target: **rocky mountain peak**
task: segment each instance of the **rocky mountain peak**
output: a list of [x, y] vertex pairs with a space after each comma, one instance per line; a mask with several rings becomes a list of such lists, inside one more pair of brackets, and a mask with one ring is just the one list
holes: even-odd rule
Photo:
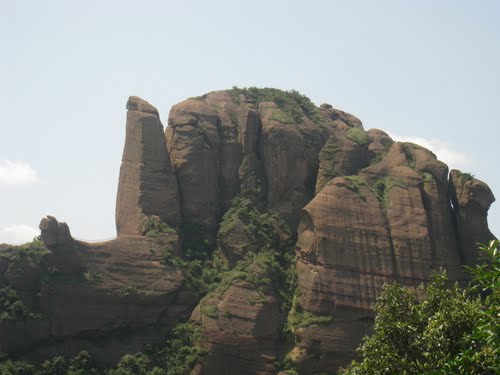
[[[380, 129], [365, 130], [359, 118], [324, 103], [319, 108], [301, 93], [270, 88], [233, 88], [186, 99], [172, 107], [165, 130], [155, 107], [139, 97], [131, 96], [127, 103], [126, 137], [119, 177], [116, 208], [117, 240], [93, 244], [72, 239], [67, 225], [50, 216], [41, 220], [42, 242], [51, 250], [63, 246], [64, 252], [37, 248], [0, 248], [0, 282], [17, 289], [23, 304], [41, 313], [40, 317], [10, 324], [0, 321], [0, 351], [41, 360], [55, 354], [73, 355], [75, 350], [87, 349], [107, 364], [125, 353], [143, 350], [146, 343], [156, 343], [176, 323], [189, 320], [199, 333], [196, 345], [205, 353], [190, 374], [245, 374], [274, 375], [286, 368], [307, 375], [319, 373], [334, 374], [337, 368], [350, 362], [363, 335], [370, 331], [373, 315], [370, 309], [385, 283], [396, 281], [412, 288], [429, 280], [434, 270], [445, 268], [451, 281], [466, 282], [463, 266], [477, 262], [476, 244], [495, 238], [488, 228], [487, 211], [495, 199], [487, 184], [469, 174], [451, 170], [433, 152], [413, 143], [395, 141]], [[18, 251], [30, 253], [19, 263]], [[99, 337], [97, 345], [89, 335], [89, 331]]]

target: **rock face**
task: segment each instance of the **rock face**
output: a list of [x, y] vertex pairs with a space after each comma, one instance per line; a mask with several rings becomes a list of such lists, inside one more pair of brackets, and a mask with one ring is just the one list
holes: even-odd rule
[[[89, 350], [101, 363], [114, 364], [124, 354], [142, 350], [144, 345], [158, 342], [177, 321], [188, 318], [196, 301], [193, 293], [184, 287], [184, 277], [182, 271], [160, 264], [161, 254], [165, 251], [176, 252], [177, 235], [158, 238], [138, 237], [121, 237], [111, 241], [93, 244], [72, 240], [70, 247], [52, 247], [53, 252], [19, 247], [2, 248], [0, 252], [0, 264], [4, 262], [5, 267], [0, 267], [2, 284], [15, 289], [26, 308], [39, 312], [37, 317], [7, 319], [0, 321], [0, 352], [19, 354], [36, 361], [59, 355], [72, 356], [82, 350]], [[41, 221], [42, 237], [48, 246], [54, 244], [53, 237], [45, 227], [61, 227], [67, 230], [67, 226], [50, 217]], [[96, 348], [96, 338], [99, 342]]]
[[[302, 374], [309, 374], [347, 364], [355, 355], [354, 351], [362, 337], [369, 330], [371, 318], [370, 306], [374, 302], [384, 283], [397, 282], [410, 287], [416, 287], [421, 283], [429, 280], [431, 273], [441, 267], [445, 268], [451, 280], [462, 281], [466, 279], [462, 271], [463, 259], [462, 249], [458, 244], [459, 234], [455, 231], [453, 210], [449, 203], [447, 169], [431, 152], [419, 146], [406, 143], [394, 143], [382, 161], [363, 170], [355, 177], [336, 178], [329, 182], [303, 210], [299, 229], [297, 271], [300, 294], [299, 304], [305, 310], [318, 315], [333, 315], [336, 324], [322, 327], [315, 326], [303, 328], [298, 334], [296, 363]], [[475, 230], [475, 239], [484, 243], [492, 238], [490, 232]], [[484, 215], [492, 200], [485, 189], [481, 214]], [[474, 260], [470, 252], [466, 260], [471, 264]], [[476, 220], [482, 216], [475, 215]]]
[[452, 170], [450, 174], [450, 196], [453, 205], [459, 241], [463, 256], [467, 264], [472, 264], [478, 256], [476, 245], [494, 237], [488, 228], [487, 219], [487, 213], [490, 205], [496, 200], [487, 184], [482, 181], [476, 179], [471, 175], [463, 173], [457, 170]]
[[291, 226], [297, 228], [300, 211], [313, 196], [318, 162], [318, 153], [325, 140], [325, 133], [332, 127], [333, 121], [324, 116], [325, 130], [321, 129], [299, 109], [299, 121], [293, 118], [272, 101], [248, 100], [243, 93], [220, 91], [181, 102], [172, 108], [166, 133], [167, 145], [181, 193], [181, 208], [184, 221], [202, 224], [210, 241], [215, 241], [217, 225], [232, 199], [238, 195], [250, 198], [259, 206], [275, 209], [288, 221]]
[[116, 223], [118, 235], [140, 235], [147, 217], [153, 215], [159, 216], [166, 223], [173, 226], [180, 224], [180, 217], [179, 198], [176, 178], [172, 171], [171, 164], [163, 137], [163, 128], [156, 108], [138, 97], [130, 97], [127, 104], [127, 116], [126, 137], [119, 180], [116, 209]]
[[[476, 244], [494, 238], [487, 226], [487, 212], [495, 198], [487, 185], [468, 174], [448, 169], [431, 151], [411, 143], [394, 142], [385, 132], [375, 129], [365, 131], [360, 120], [325, 103], [318, 108], [300, 93], [268, 89], [231, 89], [188, 99], [172, 107], [165, 133], [156, 109], [140, 98], [131, 97], [128, 102], [126, 139], [119, 179], [116, 214], [117, 240], [91, 245], [73, 239], [66, 224], [49, 216], [40, 222], [41, 238], [48, 249], [20, 256], [24, 249], [0, 246], [0, 285], [16, 290], [24, 305], [42, 312], [42, 316], [18, 321], [0, 321], [0, 351], [34, 359], [89, 350], [105, 363], [113, 362], [122, 354], [142, 349], [145, 344], [157, 341], [176, 322], [190, 319], [201, 331], [200, 345], [206, 352], [202, 361], [195, 365], [191, 375], [240, 374], [275, 375], [286, 369], [303, 374], [334, 373], [353, 359], [361, 339], [370, 329], [374, 319], [370, 307], [386, 282], [398, 282], [412, 288], [428, 280], [435, 269], [445, 268], [451, 281], [466, 282], [463, 266], [477, 262]], [[216, 284], [208, 285], [205, 296], [196, 295], [183, 270], [168, 265], [166, 255], [178, 255], [204, 276], [202, 265], [218, 272]], [[190, 248], [194, 238], [203, 238], [203, 246]], [[200, 248], [206, 252], [193, 261], [193, 256]]]
[[49, 249], [54, 249], [60, 247], [69, 246], [73, 243], [73, 239], [71, 236], [68, 225], [63, 222], [58, 222], [54, 216], [48, 216], [40, 222], [39, 228], [41, 231], [41, 239]]

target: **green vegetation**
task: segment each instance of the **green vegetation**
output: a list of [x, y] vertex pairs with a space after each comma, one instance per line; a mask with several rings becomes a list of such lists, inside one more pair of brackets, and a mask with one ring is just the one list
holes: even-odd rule
[[369, 142], [369, 140], [368, 136], [364, 130], [359, 128], [351, 128], [345, 133], [347, 138], [348, 138], [354, 142], [362, 146], [366, 146]]
[[176, 234], [176, 231], [165, 223], [156, 215], [151, 215], [153, 216], [149, 216], [143, 226], [141, 233], [143, 236], [150, 237], [154, 238], [161, 234]]
[[370, 165], [371, 166], [377, 164], [382, 161], [385, 156], [388, 152], [392, 146], [392, 143], [390, 142], [386, 142], [384, 145], [384, 151], [378, 154], [371, 160]]
[[127, 286], [122, 289], [122, 295], [126, 297], [133, 297], [138, 296], [143, 293], [139, 291], [137, 287], [133, 286]]
[[0, 289], [0, 322], [9, 320], [16, 321], [24, 321], [37, 319], [42, 318], [40, 314], [32, 312], [28, 309], [20, 299], [16, 291], [8, 286]]
[[[408, 165], [410, 168], [415, 169], [415, 165], [416, 161], [415, 157], [412, 152], [413, 146], [413, 144], [409, 143], [403, 143], [401, 146], [404, 153], [406, 157]], [[410, 148], [411, 146], [411, 150]]]
[[[303, 116], [304, 114], [316, 124], [318, 125], [321, 121], [318, 108], [313, 104], [309, 98], [294, 90], [287, 91], [271, 88], [259, 88], [255, 87], [243, 88], [233, 87], [229, 92], [234, 103], [240, 104], [242, 95], [249, 101], [257, 104], [261, 102], [273, 102], [288, 116], [293, 119], [293, 123], [299, 124], [303, 123]], [[282, 122], [286, 123], [290, 122]]]
[[431, 173], [425, 172], [423, 174], [422, 172], [422, 177], [424, 184], [426, 183], [430, 183], [435, 182], [434, 177]]
[[181, 227], [180, 231], [180, 235], [182, 239], [182, 247], [185, 259], [190, 260], [206, 260], [210, 259], [214, 251], [214, 246], [207, 241], [204, 227], [202, 224], [194, 222], [184, 222]]
[[320, 160], [324, 159], [329, 160], [333, 160], [335, 154], [341, 150], [338, 139], [334, 136], [332, 135], [327, 142], [320, 152]]
[[[182, 375], [189, 374], [190, 370], [199, 362], [202, 361], [206, 351], [200, 345], [201, 333], [201, 329], [193, 323], [178, 323], [176, 327], [169, 332], [163, 345], [155, 348], [151, 348], [146, 352], [151, 361], [152, 370], [147, 375]], [[155, 373], [155, 367], [158, 368]], [[162, 371], [157, 371], [162, 368]]]
[[298, 295], [296, 294], [293, 298], [292, 306], [288, 314], [287, 322], [285, 330], [294, 333], [296, 333], [299, 328], [305, 327], [313, 325], [330, 325], [333, 321], [333, 316], [322, 316], [316, 315], [308, 311], [303, 311], [303, 310], [298, 303]]
[[198, 298], [201, 298], [211, 291], [214, 290], [221, 278], [221, 275], [224, 270], [224, 265], [220, 260], [219, 256], [215, 255], [213, 259], [193, 259], [189, 260], [183, 259], [166, 251], [163, 255], [162, 263], [171, 267], [180, 268], [183, 272], [187, 286], [197, 294]]
[[475, 176], [473, 174], [469, 173], [461, 173], [460, 178], [460, 179], [463, 185], [464, 184], [468, 181], [470, 181], [474, 180]]
[[4, 252], [0, 253], [0, 257], [6, 257], [9, 261], [9, 267], [10, 267], [20, 273], [25, 273], [25, 266], [29, 264], [40, 265], [41, 267], [44, 263], [44, 256], [50, 252], [42, 241], [35, 237], [32, 242], [16, 247], [10, 252]]
[[218, 316], [217, 311], [218, 311], [218, 307], [215, 305], [206, 304], [202, 304], [200, 308], [200, 310], [202, 314], [210, 317], [215, 318]]
[[187, 99], [192, 100], [204, 101], [206, 99], [207, 95], [208, 94], [205, 94], [201, 96], [190, 97]]
[[236, 112], [231, 112], [230, 115], [230, 119], [232, 124], [237, 128], [239, 127], [238, 117]]
[[187, 375], [197, 362], [203, 360], [204, 351], [200, 345], [201, 332], [198, 326], [191, 323], [180, 323], [168, 333], [163, 344], [154, 347], [150, 346], [146, 348], [145, 353], [127, 354], [113, 368], [107, 369], [98, 366], [89, 354], [85, 350], [70, 360], [59, 356], [47, 361], [36, 367], [21, 361], [4, 360], [0, 365], [0, 374], [11, 375]]
[[366, 202], [366, 197], [363, 193], [361, 188], [364, 187], [368, 189], [371, 189], [364, 178], [360, 176], [356, 175], [352, 175], [354, 176], [344, 176], [344, 178], [350, 183], [345, 187], [348, 189], [357, 194], [362, 200]]
[[[386, 284], [374, 308], [376, 315], [373, 335], [365, 337], [358, 351], [362, 359], [351, 363], [346, 369], [340, 371], [340, 375], [403, 374], [407, 375], [432, 374], [440, 375], [455, 374], [463, 375], [474, 374], [498, 374], [500, 369], [500, 257], [499, 244], [497, 240], [490, 242], [489, 246], [481, 246], [482, 252], [487, 259], [482, 264], [470, 269], [473, 279], [469, 287], [462, 289], [455, 285], [449, 289], [445, 272], [435, 274], [428, 286], [421, 286], [417, 291], [408, 289], [396, 284]], [[419, 299], [419, 294], [425, 297]]]
[[263, 212], [259, 211], [249, 198], [237, 197], [231, 202], [231, 207], [224, 215], [220, 225], [218, 236], [220, 240], [231, 233], [236, 223], [240, 220], [245, 226], [245, 232], [248, 239], [246, 249], [250, 252], [256, 252], [262, 248], [277, 248], [281, 246], [279, 232], [285, 233], [290, 235], [290, 229], [277, 212], [270, 210]]
[[393, 187], [397, 187], [401, 188], [406, 189], [408, 188], [408, 184], [401, 178], [396, 178], [386, 177], [378, 180], [373, 184], [372, 190], [384, 209], [384, 211], [388, 211], [387, 210], [389, 203], [390, 192]]
[[293, 124], [297, 122], [287, 113], [280, 109], [276, 109], [276, 111], [275, 109], [270, 117], [270, 120], [277, 121], [283, 124]]

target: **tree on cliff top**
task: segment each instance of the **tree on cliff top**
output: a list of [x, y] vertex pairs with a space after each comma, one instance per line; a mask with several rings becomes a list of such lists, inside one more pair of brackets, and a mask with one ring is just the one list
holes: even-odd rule
[[[435, 274], [431, 282], [415, 291], [403, 287], [397, 284], [385, 285], [382, 293], [374, 307], [376, 314], [373, 334], [364, 338], [358, 350], [362, 360], [352, 362], [347, 368], [340, 371], [341, 375], [366, 375], [461, 374], [480, 374], [487, 375], [500, 373], [500, 260], [499, 241], [490, 241], [489, 246], [481, 245], [482, 253], [486, 258], [484, 263], [469, 269], [472, 275], [472, 282], [468, 288], [462, 289], [456, 285], [449, 289], [445, 272]], [[424, 300], [417, 298], [423, 294]]]

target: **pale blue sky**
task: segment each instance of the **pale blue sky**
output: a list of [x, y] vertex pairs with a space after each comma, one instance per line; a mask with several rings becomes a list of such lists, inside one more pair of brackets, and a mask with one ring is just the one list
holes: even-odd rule
[[[103, 239], [115, 236], [114, 215], [116, 189], [125, 129], [125, 104], [129, 95], [138, 95], [156, 105], [165, 124], [172, 105], [188, 97], [234, 86], [266, 86], [299, 90], [318, 104], [328, 102], [359, 117], [367, 128], [380, 128], [400, 137], [421, 138], [445, 161], [487, 182], [500, 199], [500, 178], [497, 174], [500, 104], [500, 1], [176, 1], [0, 1], [0, 242], [29, 237], [45, 213], [67, 221], [74, 235], [84, 239]], [[490, 226], [496, 234], [500, 233], [500, 212], [495, 203], [490, 212]]]

